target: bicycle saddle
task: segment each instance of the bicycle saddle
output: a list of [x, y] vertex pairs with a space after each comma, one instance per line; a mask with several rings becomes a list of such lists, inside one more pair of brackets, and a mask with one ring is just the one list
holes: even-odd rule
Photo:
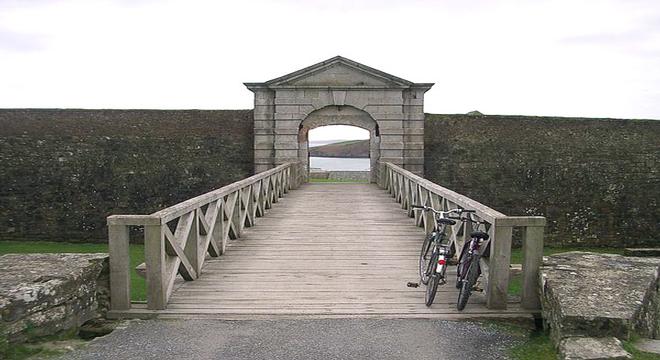
[[440, 218], [439, 220], [438, 218], [438, 222], [444, 224], [450, 225], [454, 225], [457, 223], [453, 220], [444, 218]]
[[469, 235], [473, 238], [487, 240], [489, 239], [489, 235], [485, 232], [481, 231], [475, 231], [477, 232], [473, 232]]

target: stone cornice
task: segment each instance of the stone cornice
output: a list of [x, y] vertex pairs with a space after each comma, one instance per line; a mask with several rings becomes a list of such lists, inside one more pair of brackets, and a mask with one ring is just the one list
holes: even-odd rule
[[[259, 89], [321, 89], [344, 90], [392, 89], [404, 89], [413, 88], [422, 89], [426, 91], [434, 85], [433, 83], [415, 83], [395, 76], [370, 67], [340, 56], [336, 56], [327, 60], [277, 78], [264, 82], [259, 83], [255, 82], [244, 83], [245, 86], [252, 91]], [[322, 86], [290, 85], [286, 83], [317, 73], [336, 64], [341, 64], [361, 72], [378, 79], [388, 84], [379, 86], [373, 85], [359, 85], [355, 86], [349, 85], [334, 85]]]

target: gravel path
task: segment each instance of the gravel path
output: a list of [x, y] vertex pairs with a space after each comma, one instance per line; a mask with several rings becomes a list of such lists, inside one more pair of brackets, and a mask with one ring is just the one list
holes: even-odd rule
[[506, 359], [506, 350], [520, 339], [504, 331], [477, 323], [421, 319], [384, 320], [380, 319], [332, 319], [326, 320], [229, 321], [195, 320], [166, 320], [134, 321], [107, 336], [93, 340], [89, 345], [66, 355], [61, 359], [192, 359], [384, 359]]

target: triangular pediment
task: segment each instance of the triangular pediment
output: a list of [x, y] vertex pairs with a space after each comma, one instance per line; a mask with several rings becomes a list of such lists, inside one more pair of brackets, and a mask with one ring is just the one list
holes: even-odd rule
[[269, 81], [264, 84], [270, 87], [287, 87], [291, 86], [296, 87], [375, 87], [379, 88], [396, 87], [410, 87], [413, 83], [342, 57], [338, 56], [328, 60]]

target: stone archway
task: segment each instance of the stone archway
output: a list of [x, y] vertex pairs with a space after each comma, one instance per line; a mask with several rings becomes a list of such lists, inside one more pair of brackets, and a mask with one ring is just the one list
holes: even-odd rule
[[[298, 161], [307, 149], [302, 149], [299, 139], [300, 130], [310, 125], [302, 123], [310, 119], [309, 124], [323, 120], [312, 120], [318, 116], [336, 124], [343, 117], [352, 116], [356, 119], [366, 115], [372, 120], [367, 129], [377, 129], [378, 136], [371, 136], [379, 142], [372, 146], [377, 155], [373, 159], [391, 162], [423, 177], [424, 151], [424, 112], [423, 108], [424, 94], [434, 85], [430, 83], [416, 83], [391, 75], [340, 56], [336, 57], [264, 83], [244, 83], [255, 94], [254, 113], [254, 154], [255, 172], [260, 172], [290, 161]], [[354, 115], [343, 115], [344, 110]]]
[[343, 105], [338, 106], [328, 106], [312, 112], [302, 121], [299, 127], [298, 142], [298, 158], [305, 167], [305, 172], [307, 175], [309, 171], [308, 164], [308, 134], [309, 130], [322, 126], [333, 125], [346, 125], [359, 127], [370, 132], [370, 164], [371, 172], [370, 176], [371, 182], [376, 182], [375, 170], [377, 162], [380, 157], [380, 136], [377, 122], [366, 112], [351, 106]]

